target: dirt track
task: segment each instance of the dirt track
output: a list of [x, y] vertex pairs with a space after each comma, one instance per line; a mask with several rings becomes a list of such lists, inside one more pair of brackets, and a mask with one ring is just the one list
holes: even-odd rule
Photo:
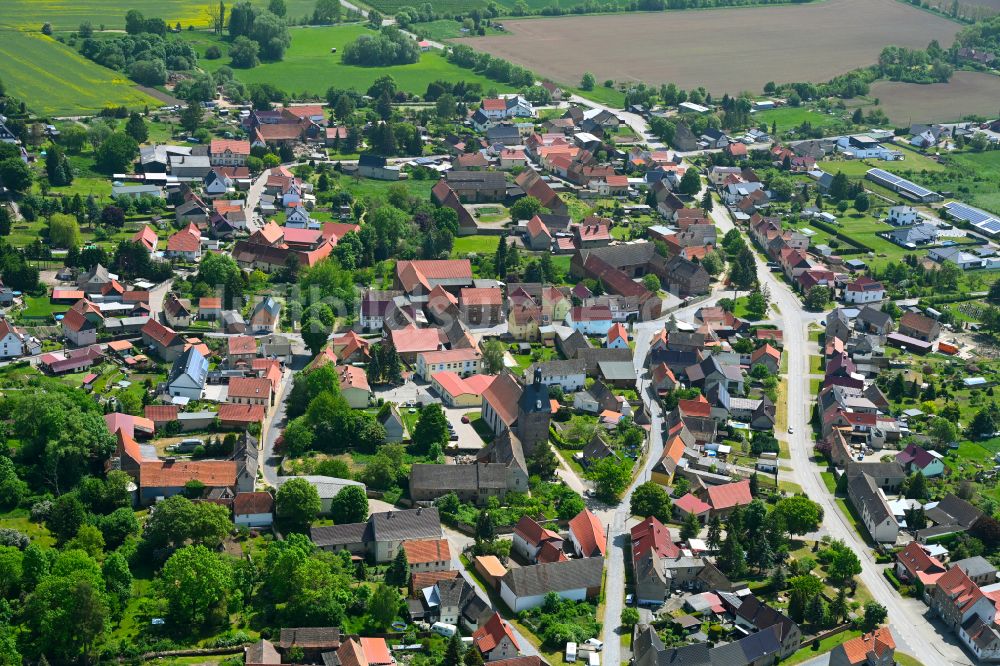
[[854, 68], [873, 64], [882, 48], [891, 44], [923, 48], [934, 38], [944, 47], [950, 45], [960, 25], [893, 0], [828, 0], [811, 4], [693, 11], [677, 11], [503, 21], [510, 34], [458, 40], [531, 69], [539, 74], [565, 84], [577, 84], [585, 71], [593, 72], [597, 80], [630, 78], [657, 85], [670, 81], [685, 89], [704, 86], [714, 94], [759, 91], [767, 81], [823, 81]]

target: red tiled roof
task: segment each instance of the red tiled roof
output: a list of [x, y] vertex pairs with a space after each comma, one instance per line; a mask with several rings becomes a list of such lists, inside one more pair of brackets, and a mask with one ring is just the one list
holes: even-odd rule
[[520, 651], [520, 646], [509, 624], [501, 618], [499, 614], [495, 612], [473, 635], [473, 643], [484, 656], [493, 650], [498, 646], [505, 636], [510, 640], [518, 652]]
[[699, 515], [711, 510], [711, 506], [690, 493], [686, 494], [672, 503], [679, 510], [687, 514], [692, 514]]
[[256, 340], [254, 337], [242, 335], [243, 336], [233, 336], [228, 339], [228, 354], [233, 355], [256, 354], [257, 349]]
[[506, 103], [504, 99], [496, 98], [484, 98], [481, 104], [482, 108], [487, 111], [506, 111]]
[[155, 423], [163, 423], [176, 420], [179, 412], [179, 407], [175, 405], [148, 405], [144, 407], [144, 415]]
[[271, 383], [269, 380], [260, 378], [234, 378], [230, 380], [227, 394], [230, 399], [235, 397], [242, 398], [261, 398], [268, 399], [271, 392]]
[[653, 549], [661, 557], [674, 559], [680, 556], [680, 550], [671, 540], [669, 530], [655, 517], [650, 516], [630, 530], [633, 562], [637, 560]]
[[519, 535], [529, 544], [534, 546], [548, 540], [557, 540], [561, 541], [561, 537], [557, 533], [546, 528], [527, 516], [522, 516], [514, 529], [514, 533]]
[[916, 541], [912, 541], [904, 549], [897, 554], [897, 560], [906, 568], [910, 575], [914, 577], [920, 572], [936, 573], [945, 571], [944, 566], [935, 558], [930, 557]]
[[231, 139], [213, 139], [210, 144], [209, 154], [216, 155], [228, 151], [234, 154], [243, 155], [250, 155], [250, 141]]
[[147, 488], [172, 488], [181, 487], [191, 480], [197, 480], [210, 487], [226, 487], [234, 485], [236, 481], [236, 461], [213, 461], [207, 460], [195, 461], [179, 460], [174, 462], [164, 461], [149, 461], [141, 463], [140, 472], [140, 487]]
[[219, 420], [224, 423], [237, 424], [243, 424], [262, 423], [265, 417], [264, 405], [253, 405], [229, 403], [228, 402], [219, 404], [218, 415]]
[[385, 638], [377, 637], [361, 637], [359, 638], [365, 658], [370, 666], [382, 666], [396, 663], [390, 654]]
[[460, 301], [463, 305], [470, 306], [501, 306], [503, 301], [502, 291], [498, 288], [462, 288], [460, 292]]
[[586, 508], [569, 521], [569, 530], [575, 537], [580, 547], [584, 557], [604, 556], [606, 551], [606, 537], [604, 529], [598, 517]]
[[427, 540], [420, 540], [404, 541], [402, 545], [407, 557], [407, 560], [410, 565], [417, 564], [423, 564], [442, 561], [450, 561], [451, 557], [449, 542], [445, 539], [431, 539]]
[[272, 513], [274, 506], [274, 499], [269, 492], [241, 492], [236, 494], [233, 503], [233, 511], [235, 515], [244, 515]]
[[199, 250], [201, 245], [200, 236], [191, 233], [188, 229], [184, 229], [170, 236], [167, 245], [167, 250], [174, 252], [195, 252]]
[[708, 501], [712, 506], [713, 510], [718, 511], [748, 504], [752, 501], [752, 496], [750, 490], [750, 484], [748, 478], [737, 482], [715, 486], [709, 486], [706, 491], [708, 496]]
[[437, 350], [442, 343], [442, 333], [440, 329], [434, 328], [419, 328], [415, 326], [409, 326], [401, 329], [393, 329], [389, 331], [390, 340], [398, 353], [416, 353]]
[[854, 665], [868, 664], [868, 653], [874, 653], [880, 662], [887, 651], [895, 650], [896, 646], [889, 627], [881, 627], [873, 632], [854, 638], [843, 643], [842, 647], [849, 664]]
[[149, 337], [155, 342], [164, 347], [171, 347], [179, 344], [183, 341], [174, 330], [160, 323], [154, 319], [149, 319], [140, 332]]
[[483, 401], [490, 405], [506, 426], [510, 426], [517, 418], [517, 404], [522, 394], [522, 388], [510, 374], [505, 372], [496, 377], [487, 390], [483, 392]]

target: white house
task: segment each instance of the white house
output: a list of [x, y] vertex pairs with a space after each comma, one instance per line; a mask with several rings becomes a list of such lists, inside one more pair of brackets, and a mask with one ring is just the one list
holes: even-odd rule
[[572, 308], [566, 316], [565, 322], [569, 327], [586, 335], [604, 336], [613, 323], [613, 317], [610, 308], [606, 306], [578, 306]]
[[273, 519], [274, 500], [271, 494], [266, 492], [239, 492], [234, 499], [233, 504], [234, 523], [238, 526], [244, 526], [249, 528], [268, 527], [272, 525]]
[[289, 228], [306, 229], [318, 229], [320, 225], [317, 221], [312, 220], [307, 210], [302, 205], [295, 205], [290, 208], [286, 214], [285, 227]]
[[864, 472], [854, 477], [848, 484], [848, 496], [872, 537], [876, 542], [894, 544], [898, 538], [899, 526], [884, 496], [872, 477]]
[[600, 590], [603, 572], [604, 557], [590, 557], [579, 559], [573, 559], [510, 569], [502, 578], [500, 584], [501, 597], [510, 609], [516, 613], [542, 605], [546, 593], [554, 592], [564, 599], [579, 601], [596, 596]]
[[201, 399], [207, 377], [209, 366], [208, 362], [193, 344], [175, 360], [168, 378], [167, 385], [169, 395], [173, 397], [185, 397], [195, 401]]
[[886, 222], [894, 226], [911, 226], [919, 223], [920, 219], [919, 213], [915, 208], [908, 206], [892, 206], [889, 210], [888, 216]]
[[475, 349], [467, 348], [447, 350], [422, 352], [417, 354], [417, 374], [425, 381], [430, 382], [433, 375], [443, 371], [452, 371], [462, 377], [480, 373], [482, 369], [482, 353]]
[[864, 276], [847, 284], [843, 293], [843, 299], [845, 303], [860, 304], [864, 304], [882, 301], [885, 297], [885, 289], [882, 283]]
[[527, 380], [533, 377], [535, 368], [541, 369], [541, 381], [547, 385], [559, 385], [566, 393], [578, 391], [584, 388], [586, 380], [586, 361], [579, 359], [572, 360], [559, 360], [537, 363], [524, 372]]
[[986, 267], [986, 259], [973, 253], [967, 252], [957, 246], [932, 248], [927, 254], [931, 259], [940, 263], [949, 261], [957, 265], [960, 269], [966, 270]]
[[6, 359], [9, 358], [20, 357], [26, 353], [31, 354], [38, 354], [41, 350], [41, 346], [38, 340], [25, 334], [13, 325], [5, 318], [0, 319], [0, 358]]

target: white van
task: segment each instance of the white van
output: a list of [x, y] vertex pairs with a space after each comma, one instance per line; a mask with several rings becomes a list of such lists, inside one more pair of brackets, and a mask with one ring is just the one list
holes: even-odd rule
[[457, 628], [455, 625], [441, 622], [435, 622], [431, 627], [431, 631], [445, 637], [451, 637], [457, 633]]
[[565, 650], [565, 661], [568, 663], [575, 663], [577, 660], [577, 642], [567, 642]]
[[588, 666], [600, 666], [600, 658], [599, 654], [595, 651], [591, 651], [589, 654]]

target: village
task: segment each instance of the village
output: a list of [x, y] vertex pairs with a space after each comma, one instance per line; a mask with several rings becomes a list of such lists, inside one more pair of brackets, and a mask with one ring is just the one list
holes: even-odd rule
[[[145, 561], [142, 605], [125, 593], [115, 624], [100, 640], [141, 641], [143, 654], [217, 647], [244, 664], [588, 664], [867, 664], [1000, 662], [997, 492], [1000, 416], [991, 397], [1000, 372], [988, 335], [1000, 329], [993, 270], [1000, 268], [1000, 220], [936, 176], [941, 154], [979, 155], [1000, 145], [1000, 120], [913, 125], [903, 133], [861, 120], [851, 134], [795, 139], [763, 119], [793, 105], [779, 96], [607, 107], [544, 81], [527, 94], [488, 94], [434, 107], [397, 103], [393, 94], [333, 96], [328, 104], [246, 105], [220, 101], [132, 114], [148, 140], [131, 142], [110, 175], [110, 197], [60, 195], [50, 188], [72, 121], [46, 126], [47, 147], [21, 140], [0, 121], [0, 141], [45, 186], [43, 194], [4, 183], [17, 205], [2, 205], [11, 238], [47, 232], [30, 254], [3, 242], [0, 334], [2, 393], [58, 396], [104, 426], [77, 472], [79, 483], [115, 478], [124, 483], [117, 509], [142, 516], [120, 540], [106, 526], [112, 513], [24, 452], [43, 437], [10, 402], [12, 476], [31, 478], [8, 508], [26, 515], [18, 528], [107, 565], [114, 541]], [[163, 579], [199, 557], [197, 566], [225, 568], [229, 586], [199, 605], [159, 591]], [[362, 137], [334, 110], [356, 97], [369, 116]], [[711, 112], [738, 113], [746, 116], [723, 132]], [[202, 643], [180, 640], [178, 626], [197, 623]], [[228, 572], [243, 560], [258, 568], [250, 581]], [[81, 506], [72, 530], [60, 519], [71, 500]]]

